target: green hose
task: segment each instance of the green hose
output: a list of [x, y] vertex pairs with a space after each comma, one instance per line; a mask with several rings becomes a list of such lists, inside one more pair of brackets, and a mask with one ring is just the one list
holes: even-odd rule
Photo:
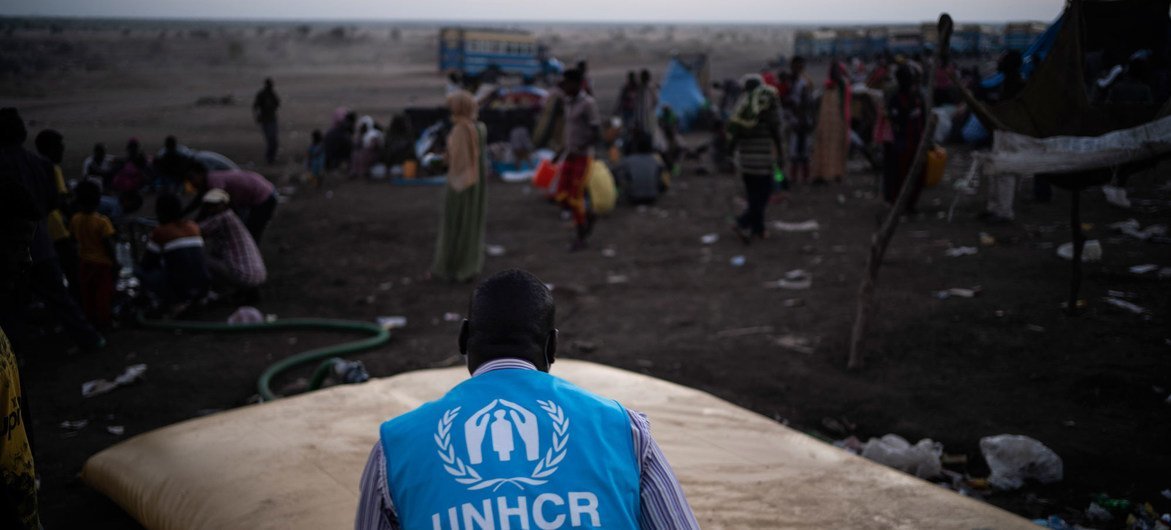
[[325, 358], [372, 349], [382, 345], [390, 340], [391, 334], [385, 329], [374, 323], [356, 321], [310, 318], [297, 318], [250, 324], [233, 324], [193, 321], [163, 320], [147, 320], [143, 315], [138, 314], [138, 323], [146, 328], [194, 331], [221, 332], [241, 332], [287, 330], [294, 329], [309, 330], [348, 331], [372, 334], [369, 338], [334, 345], [301, 352], [276, 362], [266, 368], [259, 377], [257, 384], [258, 391], [263, 401], [270, 401], [279, 398], [270, 390], [270, 383], [275, 375], [303, 363], [309, 363]]

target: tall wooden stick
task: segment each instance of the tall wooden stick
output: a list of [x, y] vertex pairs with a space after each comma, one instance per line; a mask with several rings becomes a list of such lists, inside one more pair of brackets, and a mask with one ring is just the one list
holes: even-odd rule
[[872, 236], [870, 251], [867, 266], [867, 273], [860, 286], [855, 321], [852, 333], [847, 369], [854, 370], [862, 368], [864, 364], [864, 355], [863, 344], [869, 318], [873, 311], [873, 296], [878, 273], [887, 248], [914, 189], [913, 181], [918, 177], [925, 162], [926, 155], [939, 119], [932, 113], [928, 120], [921, 140], [910, 168], [909, 174], [905, 177], [898, 196], [880, 230]]

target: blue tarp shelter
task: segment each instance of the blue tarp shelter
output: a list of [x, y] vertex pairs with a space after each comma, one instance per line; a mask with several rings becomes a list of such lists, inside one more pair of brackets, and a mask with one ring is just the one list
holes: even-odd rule
[[689, 130], [707, 105], [707, 100], [695, 74], [676, 59], [671, 59], [660, 90], [659, 103], [656, 113], [661, 112], [664, 106], [669, 106], [679, 118], [679, 129], [684, 132]]

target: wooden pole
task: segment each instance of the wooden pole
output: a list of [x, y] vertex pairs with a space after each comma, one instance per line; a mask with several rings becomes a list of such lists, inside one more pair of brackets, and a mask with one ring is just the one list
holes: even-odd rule
[[873, 294], [882, 260], [912, 193], [914, 187], [912, 183], [922, 170], [938, 119], [936, 115], [931, 114], [928, 120], [908, 174], [904, 179], [898, 196], [881, 228], [872, 237], [866, 275], [863, 279], [859, 289], [856, 317], [852, 332], [848, 364], [847, 369], [852, 370], [861, 369], [864, 364], [863, 344], [869, 318], [873, 310]]
[[870, 316], [873, 312], [873, 296], [879, 270], [887, 248], [914, 189], [914, 181], [919, 180], [939, 119], [932, 110], [937, 63], [936, 59], [944, 63], [949, 61], [950, 40], [954, 25], [950, 16], [945, 13], [940, 16], [937, 26], [938, 42], [937, 56], [930, 56], [926, 74], [925, 111], [929, 113], [920, 141], [908, 173], [904, 178], [898, 196], [881, 228], [872, 237], [866, 275], [860, 285], [854, 325], [852, 331], [847, 370], [856, 370], [864, 367], [864, 340]]
[[1080, 216], [1080, 199], [1081, 189], [1076, 187], [1071, 190], [1071, 203], [1070, 216], [1073, 252], [1072, 254], [1070, 295], [1066, 310], [1067, 314], [1074, 315], [1078, 313], [1078, 304], [1082, 275], [1082, 260], [1084, 245], [1086, 239], [1081, 227]]

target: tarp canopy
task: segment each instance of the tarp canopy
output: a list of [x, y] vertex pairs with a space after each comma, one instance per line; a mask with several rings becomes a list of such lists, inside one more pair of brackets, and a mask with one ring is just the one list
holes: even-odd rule
[[669, 106], [679, 118], [679, 127], [681, 131], [688, 131], [695, 122], [703, 109], [707, 107], [707, 100], [695, 74], [686, 67], [677, 59], [671, 59], [660, 90], [659, 103], [656, 113], [661, 112], [664, 106]]
[[1006, 130], [1038, 138], [1062, 135], [1077, 136], [1098, 136], [1112, 131], [1139, 126], [1167, 113], [1166, 101], [1160, 101], [1150, 105], [1124, 104], [1092, 104], [1086, 88], [1098, 72], [1087, 75], [1087, 61], [1092, 58], [1101, 68], [1122, 63], [1136, 50], [1144, 49], [1153, 51], [1152, 65], [1168, 59], [1171, 0], [1071, 0], [1059, 22], [1057, 34], [1050, 51], [1016, 97], [991, 107], [976, 105], [975, 110], [989, 128]]
[[1171, 116], [1134, 128], [1121, 130], [1094, 137], [1059, 136], [1040, 139], [1005, 131], [998, 131], [995, 135], [991, 152], [974, 155], [982, 162], [983, 172], [991, 174], [1003, 173], [1018, 174], [1069, 174], [1117, 166], [1133, 161], [1158, 157], [1171, 152]]

